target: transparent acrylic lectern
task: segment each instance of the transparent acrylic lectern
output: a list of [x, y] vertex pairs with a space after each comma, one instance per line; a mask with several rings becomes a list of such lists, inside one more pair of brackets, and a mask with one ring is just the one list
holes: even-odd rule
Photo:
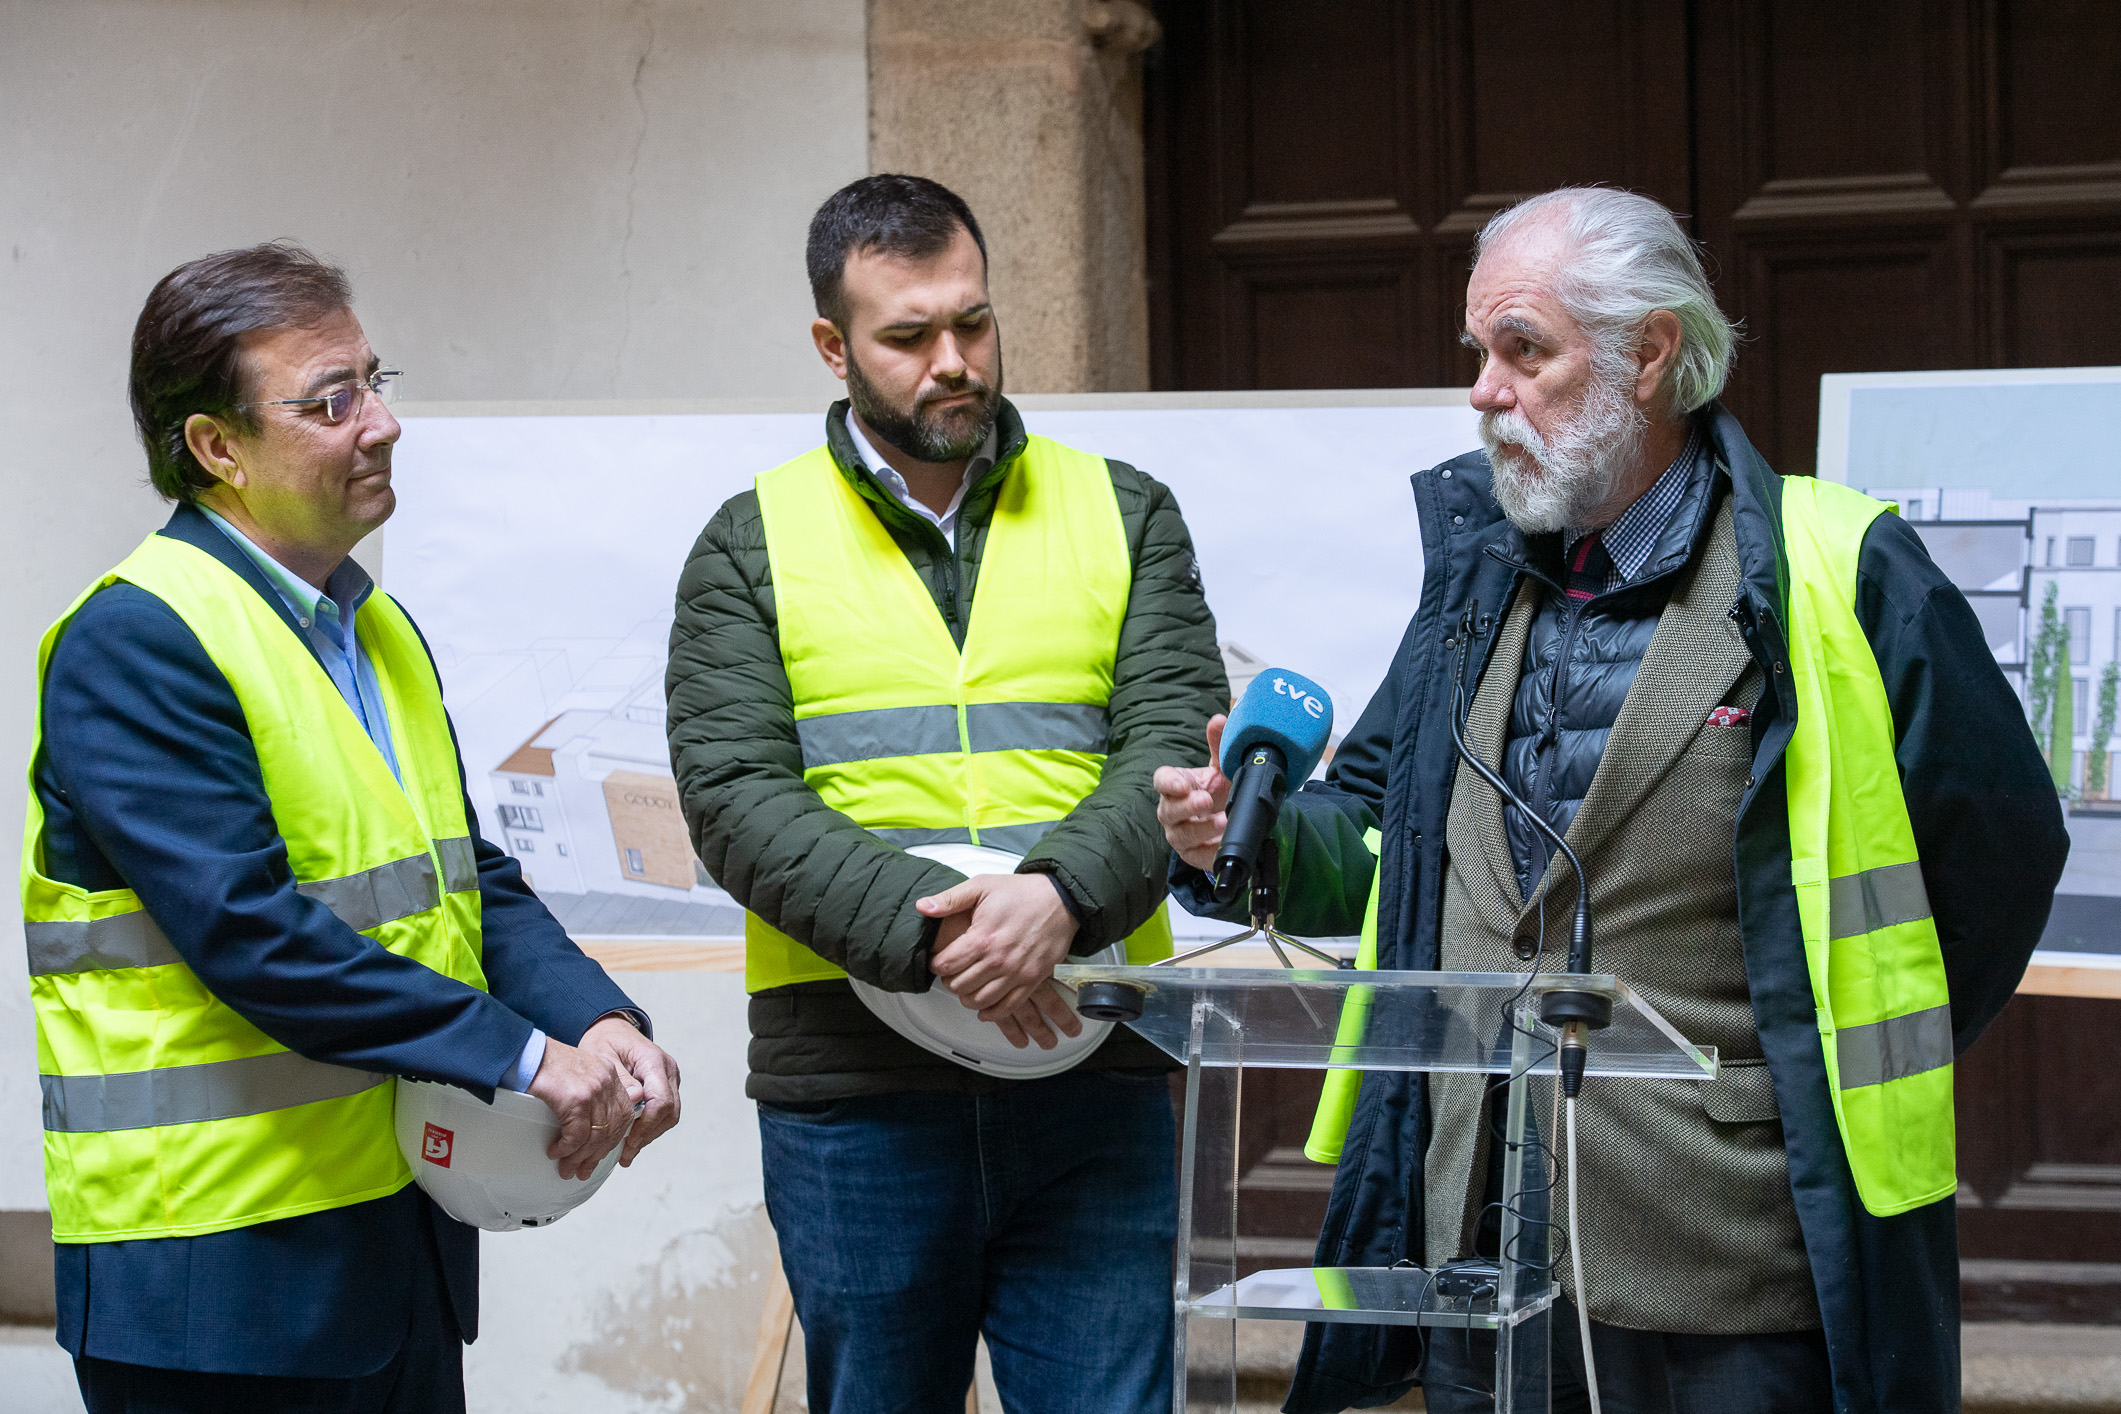
[[[1186, 1066], [1176, 1270], [1175, 1414], [1237, 1407], [1237, 1319], [1393, 1324], [1496, 1332], [1496, 1408], [1504, 1414], [1547, 1414], [1550, 1337], [1576, 1339], [1575, 1331], [1550, 1333], [1550, 1312], [1558, 1292], [1549, 1199], [1555, 1196], [1552, 1154], [1557, 1035], [1538, 1020], [1540, 994], [1561, 987], [1601, 992], [1613, 999], [1613, 1023], [1590, 1036], [1587, 1075], [1706, 1080], [1717, 1073], [1714, 1050], [1692, 1045], [1622, 983], [1608, 976], [1414, 972], [1079, 965], [1055, 970], [1068, 986], [1115, 981], [1140, 992], [1141, 1015], [1127, 1023]], [[1484, 1072], [1508, 1077], [1500, 1261], [1496, 1266], [1240, 1269], [1241, 1095], [1244, 1068]]]

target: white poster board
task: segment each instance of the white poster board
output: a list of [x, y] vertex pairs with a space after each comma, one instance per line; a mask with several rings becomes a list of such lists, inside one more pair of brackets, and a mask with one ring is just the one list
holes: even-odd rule
[[2121, 969], [2121, 791], [2113, 781], [2121, 760], [2112, 760], [2101, 781], [2092, 767], [2103, 688], [2121, 665], [2121, 367], [1830, 375], [1822, 380], [1818, 474], [1897, 503], [1940, 566], [1966, 594], [2005, 673], [2028, 700], [2028, 660], [2036, 655], [2051, 587], [2056, 611], [2050, 631], [2058, 671], [2048, 676], [2066, 723], [2051, 709], [2035, 728], [2045, 750], [2070, 752], [2068, 815], [2071, 850], [2036, 965]]
[[[692, 408], [406, 406], [395, 464], [399, 507], [387, 530], [383, 579], [419, 623], [438, 660], [483, 829], [518, 855], [539, 893], [580, 939], [721, 939], [741, 933], [741, 913], [693, 864], [677, 807], [665, 739], [663, 674], [677, 575], [701, 528], [726, 499], [748, 488], [755, 474], [822, 442], [822, 406], [757, 405]], [[1460, 390], [1368, 394], [1093, 395], [1018, 399], [1030, 430], [1136, 466], [1172, 487], [1187, 517], [1232, 675], [1269, 664], [1298, 670], [1329, 688], [1341, 733], [1374, 693], [1417, 602], [1423, 563], [1408, 476], [1478, 445], [1475, 416]], [[1228, 930], [1175, 917], [1189, 937]]]

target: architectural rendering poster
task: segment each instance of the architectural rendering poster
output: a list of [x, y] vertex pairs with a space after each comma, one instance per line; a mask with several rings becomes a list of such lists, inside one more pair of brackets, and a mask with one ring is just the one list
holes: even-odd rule
[[[398, 456], [399, 511], [388, 529], [385, 582], [419, 620], [440, 664], [483, 828], [518, 854], [538, 891], [579, 938], [688, 940], [737, 936], [742, 915], [694, 860], [674, 793], [664, 735], [663, 675], [676, 575], [701, 526], [757, 473], [821, 441], [821, 412], [462, 415], [411, 407]], [[2046, 961], [2121, 965], [2121, 791], [2112, 757], [2121, 692], [2121, 369], [1833, 376], [1823, 381], [1819, 474], [1894, 500], [1971, 603], [2055, 770], [2073, 838], [2071, 858], [2042, 946]], [[1422, 563], [1407, 475], [1477, 445], [1474, 416], [1455, 391], [1360, 406], [1323, 406], [1299, 395], [1024, 399], [1031, 429], [1135, 464], [1173, 487], [1190, 523], [1235, 691], [1263, 665], [1293, 667], [1329, 687], [1340, 735], [1374, 691], [1418, 597]], [[1183, 936], [1219, 936], [1222, 925], [1173, 918]]]
[[[676, 798], [665, 740], [664, 667], [677, 575], [700, 529], [726, 499], [750, 486], [753, 476], [821, 442], [823, 405], [803, 412], [461, 416], [410, 406], [396, 460], [399, 507], [387, 530], [383, 581], [417, 619], [438, 660], [483, 829], [518, 855], [538, 892], [579, 939], [692, 940], [739, 936], [742, 914], [695, 862]], [[1305, 395], [1023, 399], [1031, 430], [1135, 465], [1173, 487], [1189, 523], [1235, 691], [1264, 665], [1296, 669], [1330, 689], [1339, 737], [1375, 690], [1415, 606], [1423, 567], [1408, 475], [1477, 445], [1476, 420], [1460, 393], [1381, 395], [1373, 406], [1321, 406]], [[1228, 928], [1174, 914], [1182, 936], [1222, 936]]]
[[2116, 784], [2117, 696], [2121, 696], [2121, 368], [1840, 375], [1823, 379], [1819, 474], [1898, 503], [1938, 564], [1966, 594], [2005, 673], [2017, 689], [2067, 808], [2071, 853], [2042, 944], [2044, 962], [2121, 966], [2121, 790]]

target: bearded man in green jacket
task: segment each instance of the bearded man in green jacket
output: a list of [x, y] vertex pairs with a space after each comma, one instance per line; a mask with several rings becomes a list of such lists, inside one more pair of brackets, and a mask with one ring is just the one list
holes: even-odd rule
[[[1169, 953], [1153, 767], [1179, 757], [1206, 761], [1196, 724], [1229, 696], [1187, 529], [1167, 488], [1133, 468], [1029, 435], [1002, 392], [1001, 346], [979, 226], [963, 201], [931, 180], [879, 174], [840, 190], [817, 212], [808, 239], [817, 349], [849, 391], [825, 416], [825, 444], [729, 501], [704, 530], [679, 583], [668, 678], [672, 761], [699, 857], [748, 911], [749, 1095], [759, 1103], [767, 1202], [805, 1338], [814, 1410], [957, 1410], [971, 1381], [976, 1337], [985, 1333], [1001, 1398], [1013, 1411], [1140, 1411], [1169, 1405], [1175, 1188], [1166, 1062], [1132, 1033], [1117, 1030], [1072, 1070], [1013, 1080], [924, 1051], [871, 1013], [848, 979], [900, 996], [943, 986], [1027, 1057], [1084, 1031], [1051, 974], [1055, 963], [1124, 942], [1135, 961]], [[978, 844], [1023, 857], [1015, 872], [969, 878], [906, 849], [941, 843]]]

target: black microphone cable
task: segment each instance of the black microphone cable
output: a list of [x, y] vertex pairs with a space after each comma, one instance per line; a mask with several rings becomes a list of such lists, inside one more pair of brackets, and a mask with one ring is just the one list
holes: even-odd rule
[[[1602, 1411], [1591, 1338], [1577, 1222], [1576, 1102], [1582, 1085], [1587, 1057], [1586, 1032], [1610, 1025], [1611, 999], [1589, 991], [1553, 991], [1542, 996], [1541, 1019], [1561, 1030], [1558, 1070], [1565, 1111], [1568, 1186], [1567, 1203], [1567, 1246], [1576, 1288], [1580, 1338], [1592, 1414]], [[1473, 634], [1479, 619], [1479, 603], [1473, 600], [1461, 618], [1450, 727], [1456, 753], [1565, 856], [1575, 874], [1577, 893], [1568, 967], [1571, 974], [1588, 974], [1593, 953], [1587, 879], [1580, 858], [1553, 825], [1513, 791], [1504, 778], [1468, 748], [1461, 725], [1470, 712], [1466, 683]], [[1510, 1010], [1536, 979], [1543, 958], [1545, 909], [1539, 909], [1540, 942], [1524, 984], [1508, 1005]], [[1548, 1196], [1557, 1179], [1545, 1169], [1552, 1153], [1543, 1142], [1537, 1145]], [[1515, 1213], [1522, 1226], [1528, 1215]], [[1539, 1224], [1552, 1229], [1551, 1220]]]
[[[1592, 932], [1587, 879], [1580, 859], [1559, 830], [1514, 792], [1503, 777], [1469, 749], [1462, 732], [1461, 717], [1470, 713], [1465, 686], [1473, 633], [1480, 605], [1474, 600], [1460, 620], [1457, 666], [1450, 723], [1453, 742], [1459, 756], [1565, 856], [1575, 875], [1577, 894], [1567, 970], [1578, 975], [1588, 973], [1592, 962]], [[1612, 999], [1580, 989], [1545, 992], [1541, 999], [1541, 1019], [1561, 1031], [1559, 1067], [1565, 1096], [1572, 1100], [1580, 1093], [1586, 1061], [1586, 1033], [1611, 1024]]]

